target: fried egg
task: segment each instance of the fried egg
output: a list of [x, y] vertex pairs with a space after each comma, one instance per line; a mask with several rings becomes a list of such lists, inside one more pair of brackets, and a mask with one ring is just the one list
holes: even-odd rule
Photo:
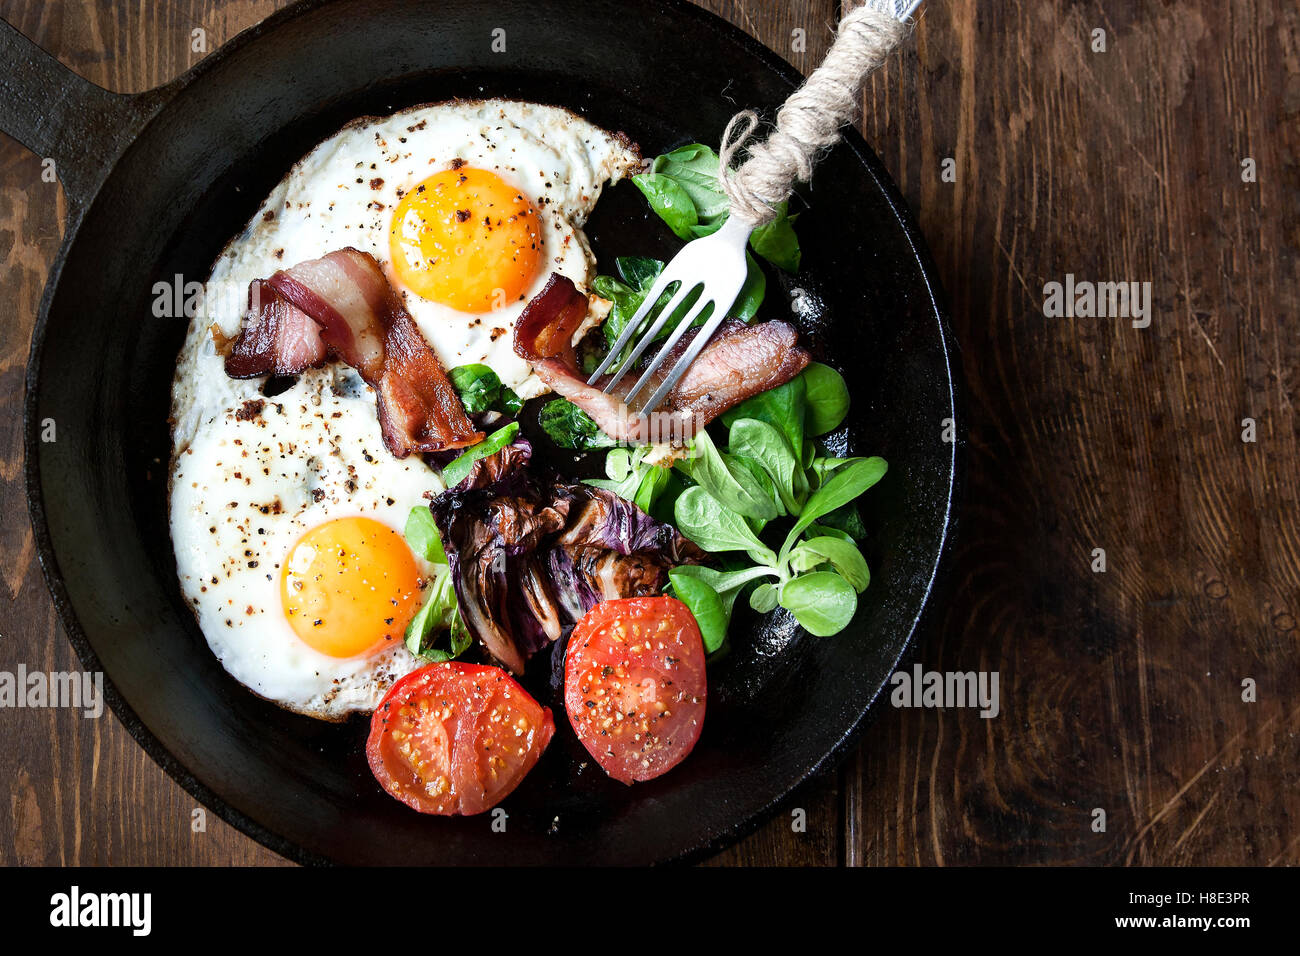
[[640, 169], [640, 154], [624, 137], [604, 131], [565, 109], [511, 101], [490, 100], [471, 103], [453, 102], [404, 111], [387, 118], [354, 122], [304, 157], [262, 205], [240, 237], [230, 243], [215, 266], [211, 284], [226, 291], [214, 320], [222, 335], [237, 335], [245, 302], [238, 297], [252, 279], [266, 277], [278, 269], [349, 246], [374, 255], [445, 368], [484, 362], [525, 400], [546, 390], [514, 350], [511, 332], [523, 307], [557, 271], [586, 291], [596, 263], [581, 229], [606, 184]]
[[298, 162], [220, 255], [210, 276], [202, 309], [192, 318], [173, 382], [170, 523], [180, 586], [212, 651], [229, 673], [255, 693], [291, 710], [328, 720], [374, 709], [393, 682], [422, 663], [405, 648], [403, 633], [441, 569], [412, 552], [401, 533], [409, 511], [443, 488], [437, 474], [416, 455], [399, 461], [386, 450], [377, 420], [374, 391], [340, 362], [308, 370], [278, 394], [258, 380], [232, 380], [224, 372], [224, 351], [239, 332], [250, 281], [349, 245], [374, 256], [445, 368], [484, 362], [525, 399], [546, 390], [512, 349], [513, 327], [524, 305], [557, 271], [585, 290], [596, 266], [581, 228], [605, 185], [640, 167], [636, 147], [560, 108], [510, 101], [436, 104], [350, 124]]

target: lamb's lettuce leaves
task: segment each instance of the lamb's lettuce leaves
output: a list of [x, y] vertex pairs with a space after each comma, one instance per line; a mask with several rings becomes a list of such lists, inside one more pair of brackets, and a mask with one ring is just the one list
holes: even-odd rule
[[463, 481], [469, 474], [474, 463], [504, 448], [513, 441], [519, 430], [519, 423], [512, 422], [491, 434], [481, 442], [471, 447], [442, 469], [442, 477], [446, 487], [451, 488]]
[[588, 450], [612, 446], [616, 443], [614, 439], [604, 433], [590, 416], [568, 400], [560, 398], [548, 402], [539, 412], [539, 424], [558, 447], [579, 450]]
[[448, 376], [453, 386], [457, 391], [468, 414], [490, 411], [496, 411], [515, 417], [524, 403], [513, 390], [502, 384], [498, 375], [485, 364], [471, 364], [456, 367], [449, 371]]
[[[693, 143], [656, 157], [649, 172], [634, 176], [632, 180], [645, 196], [650, 206], [679, 238], [687, 241], [715, 233], [729, 216], [729, 201], [719, 185], [720, 162], [717, 153], [705, 144]], [[800, 249], [787, 203], [783, 202], [777, 207], [777, 216], [773, 221], [755, 229], [750, 238], [750, 246], [756, 254], [787, 272], [796, 272], [800, 264]]]

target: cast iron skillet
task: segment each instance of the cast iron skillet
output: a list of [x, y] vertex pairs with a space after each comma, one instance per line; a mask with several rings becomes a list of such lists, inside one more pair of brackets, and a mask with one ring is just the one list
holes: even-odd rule
[[[364, 764], [362, 722], [333, 726], [289, 714], [250, 694], [222, 672], [179, 595], [166, 523], [167, 395], [185, 321], [152, 316], [153, 285], [176, 276], [203, 281], [217, 253], [298, 157], [353, 117], [454, 97], [508, 96], [564, 105], [638, 140], [647, 156], [695, 139], [714, 141], [738, 106], [775, 107], [799, 80], [793, 68], [728, 24], [681, 1], [474, 0], [308, 0], [270, 17], [166, 87], [138, 95], [113, 95], [74, 75], [7, 25], [0, 22], [0, 127], [42, 156], [54, 157], [69, 202], [66, 240], [52, 267], [31, 346], [25, 412], [28, 497], [41, 562], [58, 611], [85, 668], [104, 671], [111, 707], [149, 754], [197, 798], [254, 838], [296, 861], [360, 863], [645, 863], [700, 855], [740, 837], [796, 785], [843, 753], [919, 624], [950, 536], [959, 446], [939, 440], [943, 419], [957, 417], [951, 348], [926, 251], [892, 184], [855, 133], [819, 166], [812, 206], [800, 221], [805, 273], [768, 292], [775, 308], [800, 297], [805, 337], [815, 352], [847, 372], [855, 400], [850, 422], [835, 440], [890, 460], [891, 472], [864, 500], [873, 581], [850, 628], [833, 639], [813, 639], [778, 615], [741, 620], [731, 656], [711, 673], [708, 722], [689, 760], [660, 780], [627, 789], [587, 766], [559, 708], [557, 741], [509, 801], [506, 834], [492, 832], [490, 818], [434, 819], [415, 814], [380, 791]], [[589, 226], [601, 256], [672, 251], [630, 184], [609, 191]], [[55, 422], [57, 441], [41, 441], [45, 421]], [[495, 30], [505, 30], [506, 53], [493, 51]]]

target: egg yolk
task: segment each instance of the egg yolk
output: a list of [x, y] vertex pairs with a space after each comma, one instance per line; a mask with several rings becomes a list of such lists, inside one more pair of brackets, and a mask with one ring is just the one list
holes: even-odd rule
[[538, 274], [543, 254], [539, 212], [523, 194], [491, 171], [467, 167], [442, 171], [420, 182], [402, 197], [394, 212], [390, 232], [391, 259], [398, 278], [415, 294], [463, 312], [487, 312], [520, 299]]
[[360, 516], [330, 520], [308, 531], [292, 547], [283, 566], [281, 586], [283, 610], [292, 629], [305, 643], [327, 656], [343, 658], [372, 653], [394, 640], [399, 640], [420, 605], [419, 572], [409, 547], [398, 533], [379, 521]]

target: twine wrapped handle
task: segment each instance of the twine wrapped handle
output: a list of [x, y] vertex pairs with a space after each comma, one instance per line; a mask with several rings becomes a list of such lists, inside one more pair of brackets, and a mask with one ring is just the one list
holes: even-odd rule
[[732, 169], [732, 161], [752, 136], [760, 121], [752, 109], [736, 114], [726, 126], [720, 148], [720, 184], [730, 201], [732, 213], [760, 226], [776, 217], [774, 206], [788, 198], [796, 181], [807, 182], [820, 152], [840, 140], [839, 129], [854, 119], [859, 94], [867, 76], [882, 64], [909, 29], [905, 23], [869, 4], [852, 9], [841, 21], [837, 35], [824, 61], [787, 100], [777, 113], [776, 127], [764, 142], [749, 145], [744, 165]]

